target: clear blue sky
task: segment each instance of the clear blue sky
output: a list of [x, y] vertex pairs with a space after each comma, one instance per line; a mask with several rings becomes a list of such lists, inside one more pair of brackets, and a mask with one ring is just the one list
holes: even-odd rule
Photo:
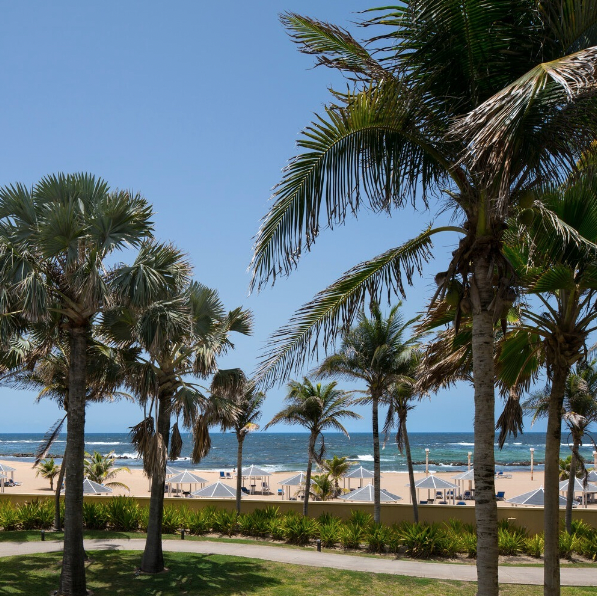
[[[4, 3], [0, 25], [0, 49], [3, 89], [0, 99], [0, 185], [18, 181], [31, 185], [47, 173], [89, 171], [108, 180], [112, 186], [140, 191], [155, 207], [156, 236], [175, 243], [192, 257], [196, 280], [218, 289], [228, 309], [241, 305], [255, 312], [255, 335], [237, 340], [237, 348], [222, 360], [222, 366], [253, 370], [271, 332], [286, 322], [294, 310], [353, 265], [402, 242], [422, 228], [431, 216], [408, 209], [389, 218], [366, 213], [341, 228], [323, 234], [311, 253], [303, 258], [297, 271], [261, 294], [248, 296], [248, 266], [251, 257], [252, 239], [266, 210], [271, 187], [279, 181], [281, 168], [294, 153], [297, 136], [329, 98], [327, 86], [340, 83], [339, 74], [323, 69], [312, 69], [312, 58], [299, 54], [278, 22], [278, 13], [289, 9], [348, 27], [369, 4], [352, 0], [325, 3], [313, 1], [205, 2], [109, 1], [98, 3], [37, 1]], [[472, 389], [461, 385], [422, 403], [409, 417], [411, 431], [472, 431]], [[35, 394], [0, 388], [0, 432], [42, 432], [61, 415], [51, 402], [34, 404]], [[125, 432], [142, 417], [137, 406], [123, 403], [88, 407], [87, 432]], [[434, 273], [443, 269], [455, 239], [447, 237], [436, 242], [436, 260], [410, 292], [404, 309], [410, 317], [421, 310], [432, 288]], [[266, 423], [280, 407], [284, 387], [269, 391], [262, 422]], [[351, 431], [369, 430], [369, 417], [364, 409], [365, 420], [348, 425]]]

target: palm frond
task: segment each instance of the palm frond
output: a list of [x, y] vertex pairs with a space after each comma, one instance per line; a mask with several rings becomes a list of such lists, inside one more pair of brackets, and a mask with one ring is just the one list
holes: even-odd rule
[[52, 445], [60, 433], [67, 417], [66, 415], [61, 419], [60, 419], [46, 432], [35, 453], [35, 460], [33, 466], [35, 468], [39, 464], [41, 460], [45, 459]]
[[177, 460], [180, 456], [183, 444], [182, 438], [178, 427], [178, 423], [175, 423], [172, 427], [170, 437], [170, 444], [169, 459], [173, 461]]

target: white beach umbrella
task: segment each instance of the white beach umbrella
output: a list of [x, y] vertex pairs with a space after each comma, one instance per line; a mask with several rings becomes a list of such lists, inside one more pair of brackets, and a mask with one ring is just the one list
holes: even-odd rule
[[597, 472], [596, 470], [592, 470], [594, 471], [589, 472], [588, 477], [588, 481], [591, 482], [597, 482]]
[[[372, 484], [367, 484], [366, 486], [341, 496], [338, 498], [349, 501], [355, 501], [374, 502], [374, 488]], [[401, 500], [401, 497], [391, 493], [384, 489], [380, 489], [380, 502], [392, 502]]]
[[345, 475], [344, 478], [349, 480], [349, 489], [350, 487], [350, 479], [354, 478], [358, 478], [360, 482], [359, 483], [359, 488], [361, 487], [363, 479], [370, 479], [374, 477], [374, 475], [372, 471], [366, 469], [361, 466], [359, 466]]
[[83, 494], [90, 494], [113, 493], [112, 489], [103, 485], [90, 480], [87, 478], [85, 478], [83, 484]]
[[458, 480], [466, 481], [467, 480], [474, 480], [474, 469], [471, 468], [471, 469], [464, 472], [458, 475], [454, 476], [452, 476], [453, 479]]
[[178, 470], [169, 466], [167, 466], [166, 469], [166, 476], [172, 476], [177, 474], [180, 473], [180, 470]]
[[241, 475], [245, 477], [261, 477], [270, 476], [271, 473], [255, 465], [250, 466], [242, 469]]
[[4, 463], [0, 462], [0, 474], [4, 474], [5, 476], [8, 471], [10, 474], [10, 478], [14, 480], [14, 473], [16, 469]]
[[[574, 487], [574, 492], [591, 493], [597, 492], [597, 486], [589, 481], [585, 488], [581, 479], [575, 478]], [[567, 491], [568, 489], [569, 480], [565, 480], [559, 483], [559, 492]]]
[[306, 484], [306, 473], [301, 472], [293, 476], [277, 483], [283, 486], [288, 487], [287, 494], [287, 498], [290, 499], [290, 486], [300, 486]]
[[[514, 504], [537, 506], [544, 506], [544, 490], [542, 486], [539, 488], [534, 490], [514, 497], [505, 501]], [[566, 501], [563, 497], [559, 496], [559, 503], [560, 507], [566, 507]]]
[[[267, 489], [269, 493], [269, 482], [267, 479], [267, 477], [271, 476], [271, 473], [255, 465], [250, 466], [242, 469], [241, 474], [242, 478], [249, 478], [249, 482], [252, 489], [264, 491], [263, 489]], [[260, 487], [257, 487], [257, 479], [259, 479], [262, 483]], [[254, 492], [253, 490], [250, 492]]]
[[236, 489], [226, 484], [220, 482], [216, 482], [192, 493], [192, 496], [196, 497], [211, 498], [236, 498]]
[[[446, 500], [446, 491], [451, 490], [452, 492], [452, 501], [455, 502], [455, 491], [460, 487], [434, 475], [430, 475], [415, 482], [415, 487], [417, 490], [417, 500], [419, 500], [419, 490], [427, 488], [429, 496], [429, 491], [433, 490], [435, 496], [435, 491], [442, 490], [444, 495], [444, 500]], [[410, 487], [410, 484], [406, 485]]]
[[168, 484], [168, 493], [170, 494], [172, 486], [175, 485], [189, 484], [189, 492], [191, 492], [191, 485], [195, 485], [199, 484], [202, 485], [207, 482], [207, 480], [185, 469], [184, 471], [166, 479], [166, 484]]

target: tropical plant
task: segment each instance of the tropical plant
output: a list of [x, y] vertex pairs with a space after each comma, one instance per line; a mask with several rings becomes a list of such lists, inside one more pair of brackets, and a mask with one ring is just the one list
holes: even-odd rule
[[56, 465], [53, 458], [45, 459], [41, 461], [38, 468], [36, 472], [36, 476], [40, 475], [50, 481], [50, 490], [53, 491], [54, 489], [53, 483], [56, 476], [60, 474], [60, 466]]
[[123, 488], [130, 490], [128, 486], [120, 482], [112, 480], [119, 472], [131, 472], [128, 467], [121, 467], [115, 468], [114, 463], [116, 458], [113, 450], [105, 456], [94, 450], [93, 454], [85, 453], [85, 459], [84, 468], [86, 477], [92, 481], [106, 486]]
[[[419, 195], [424, 203], [435, 193], [442, 193], [460, 226], [430, 227], [415, 238], [353, 268], [305, 306], [275, 335], [259, 371], [264, 384], [286, 378], [312, 354], [318, 338], [329, 344], [340, 328], [348, 326], [369, 294], [378, 300], [386, 289], [404, 294], [404, 286], [430, 257], [432, 235], [449, 230], [462, 236], [447, 271], [441, 276], [440, 295], [457, 290], [458, 310], [472, 313], [472, 351], [475, 397], [475, 508], [479, 546], [477, 565], [479, 596], [498, 595], [498, 550], [494, 471], [494, 390], [493, 345], [494, 323], [511, 297], [511, 284], [515, 279], [501, 250], [505, 222], [512, 211], [529, 209], [526, 191], [541, 182], [565, 176], [596, 136], [595, 65], [597, 53], [592, 33], [597, 22], [597, 6], [585, 0], [550, 0], [538, 4], [533, 0], [489, 0], [485, 2], [455, 3], [451, 0], [407, 0], [399, 6], [382, 8], [363, 24], [374, 29], [372, 38], [361, 43], [340, 27], [294, 14], [284, 14], [283, 22], [302, 52], [316, 56], [316, 63], [342, 71], [354, 85], [347, 91], [332, 90], [332, 102], [298, 140], [302, 153], [291, 161], [274, 193], [273, 204], [257, 235], [252, 266], [255, 287], [294, 270], [303, 251], [311, 249], [321, 229], [331, 228], [366, 206], [382, 214], [407, 205]], [[549, 569], [546, 564], [546, 593], [559, 594], [559, 580]]]
[[339, 457], [334, 455], [332, 459], [324, 459], [322, 462], [321, 467], [323, 471], [327, 472], [334, 483], [334, 497], [339, 495], [341, 492], [339, 485], [339, 479], [345, 476], [353, 462], [348, 461], [347, 457]]
[[313, 497], [322, 501], [327, 501], [335, 495], [335, 489], [334, 484], [328, 473], [322, 473], [324, 474], [313, 475], [311, 479], [310, 492]]
[[[302, 382], [292, 381], [288, 384], [288, 391], [285, 400], [287, 406], [275, 415], [265, 427], [267, 429], [278, 423], [304, 426], [309, 432], [308, 457], [303, 506], [303, 515], [307, 516], [313, 460], [319, 462], [323, 458], [325, 444], [322, 432], [328, 428], [332, 428], [349, 436], [348, 432], [340, 422], [340, 418], [348, 418], [357, 419], [361, 416], [349, 409], [353, 404], [351, 393], [337, 388], [336, 381], [326, 385], [319, 383], [314, 385], [306, 376]], [[321, 447], [318, 454], [316, 450], [316, 441], [321, 438]]]
[[189, 282], [191, 271], [190, 265], [180, 252], [169, 245], [159, 257], [171, 270], [172, 287], [168, 288], [147, 308], [139, 308], [137, 304], [144, 292], [144, 287], [133, 282], [139, 273], [137, 262], [131, 267], [127, 277], [130, 282], [126, 294], [127, 305], [123, 308], [116, 308], [106, 314], [103, 332], [116, 343], [138, 349], [137, 360], [130, 363], [126, 383], [145, 408], [145, 418], [131, 429], [131, 439], [138, 453], [142, 456], [145, 471], [151, 478], [151, 496], [146, 545], [140, 569], [148, 573], [160, 573], [164, 568], [162, 541], [162, 526], [167, 455], [173, 460], [179, 458], [183, 444], [179, 424], [192, 433], [192, 461], [197, 464], [210, 450], [209, 425], [222, 418], [221, 408], [225, 406], [207, 398], [196, 383], [190, 382], [188, 377], [205, 378], [218, 371], [217, 358], [233, 346], [229, 337], [232, 332], [250, 334], [252, 325], [252, 314], [239, 308], [226, 313], [216, 291], [195, 282]]
[[237, 465], [236, 510], [240, 515], [241, 507], [242, 467], [244, 441], [248, 433], [259, 428], [257, 422], [261, 416], [261, 407], [266, 397], [264, 393], [257, 391], [252, 381], [248, 380], [240, 369], [220, 370], [214, 376], [211, 386], [211, 391], [221, 405], [216, 410], [216, 414], [220, 417], [219, 421], [222, 432], [234, 430], [237, 440]]
[[88, 174], [58, 174], [45, 177], [31, 188], [19, 183], [0, 188], [0, 281], [4, 292], [3, 313], [19, 312], [21, 317], [32, 323], [45, 322], [51, 327], [62, 329], [69, 339], [69, 404], [67, 414], [66, 506], [64, 552], [59, 592], [68, 596], [83, 596], [86, 592], [82, 518], [82, 506], [86, 380], [86, 362], [92, 322], [105, 310], [107, 304], [117, 299], [122, 268], [110, 269], [105, 261], [110, 255], [126, 245], [136, 247], [152, 233], [151, 208], [143, 198], [125, 191], [111, 192], [107, 183]]
[[380, 451], [379, 428], [379, 406], [384, 400], [384, 396], [393, 384], [404, 379], [410, 370], [412, 340], [404, 339], [405, 331], [413, 321], [405, 321], [399, 310], [401, 303], [393, 307], [385, 318], [377, 302], [372, 304], [370, 318], [362, 310], [358, 315], [357, 324], [342, 336], [341, 344], [337, 352], [327, 357], [316, 370], [319, 376], [332, 376], [365, 382], [367, 389], [359, 403], [371, 403], [372, 407], [373, 456], [374, 460], [374, 520], [380, 523]]
[[133, 497], [117, 496], [109, 499], [106, 504], [106, 513], [109, 524], [113, 530], [120, 531], [136, 531], [141, 523], [142, 511]]

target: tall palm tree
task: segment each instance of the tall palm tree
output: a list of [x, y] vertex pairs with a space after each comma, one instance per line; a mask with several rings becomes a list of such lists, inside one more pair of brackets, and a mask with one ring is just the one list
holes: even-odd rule
[[[216, 414], [222, 432], [234, 431], [237, 439], [237, 475], [236, 510], [239, 515], [241, 511], [241, 498], [243, 447], [246, 436], [251, 432], [259, 428], [257, 422], [261, 416], [261, 408], [266, 397], [265, 393], [257, 391], [253, 382], [247, 378], [239, 368], [230, 370], [220, 370], [214, 376], [211, 386], [211, 392], [220, 402]], [[236, 380], [230, 381], [231, 376], [239, 378], [240, 382]], [[221, 407], [227, 402], [227, 407]]]
[[67, 415], [67, 444], [64, 552], [59, 592], [68, 596], [83, 596], [86, 592], [83, 540], [82, 507], [87, 348], [91, 338], [91, 327], [96, 317], [115, 299], [121, 267], [110, 269], [106, 261], [109, 256], [126, 245], [136, 247], [152, 233], [151, 208], [141, 196], [124, 191], [111, 191], [105, 181], [88, 174], [46, 176], [31, 188], [19, 183], [0, 188], [0, 283], [4, 292], [3, 313], [18, 311], [30, 322], [48, 321], [63, 329], [69, 339], [69, 405]]
[[[386, 288], [404, 295], [404, 286], [431, 256], [433, 235], [442, 232], [456, 232], [462, 237], [437, 292], [443, 296], [456, 279], [464, 287], [458, 309], [472, 314], [472, 359], [474, 368], [476, 521], [478, 541], [477, 573], [480, 596], [498, 595], [497, 507], [495, 502], [493, 324], [509, 295], [514, 276], [501, 249], [505, 223], [512, 211], [528, 209], [525, 192], [539, 183], [563, 177], [596, 136], [597, 101], [593, 95], [597, 58], [592, 32], [597, 21], [597, 6], [587, 0], [495, 0], [456, 3], [451, 0], [405, 0], [400, 6], [381, 9], [362, 24], [374, 30], [373, 37], [361, 44], [343, 28], [291, 13], [281, 18], [302, 52], [316, 56], [317, 64], [340, 70], [352, 84], [348, 91], [333, 89], [331, 103], [305, 131], [298, 143], [302, 153], [291, 161], [274, 193], [274, 201], [258, 232], [252, 265], [256, 287], [289, 273], [297, 266], [302, 252], [312, 248], [321, 229], [331, 228], [366, 206], [382, 213], [405, 207], [418, 196], [426, 206], [429, 197], [442, 193], [460, 225], [426, 229], [413, 239], [351, 269], [301, 309], [275, 336], [259, 370], [264, 384], [289, 377], [312, 353], [319, 337], [330, 344], [339, 328], [349, 325], [369, 294], [379, 300]], [[545, 591], [557, 589], [551, 579]]]
[[54, 489], [54, 478], [60, 474], [60, 466], [56, 465], [53, 458], [49, 458], [41, 461], [39, 466], [36, 472], [36, 476], [40, 475], [50, 481], [50, 490], [53, 491]]
[[[563, 402], [563, 419], [571, 434], [573, 443], [569, 470], [566, 477], [569, 479], [565, 520], [566, 531], [572, 534], [572, 509], [574, 498], [574, 489], [575, 481], [578, 475], [577, 465], [580, 464], [584, 473], [584, 467], [579, 452], [579, 448], [583, 443], [584, 436], [590, 424], [597, 422], [597, 372], [596, 361], [590, 362], [579, 362], [567, 378]], [[547, 417], [549, 412], [551, 397], [551, 390], [547, 387], [546, 390], [536, 392], [522, 404], [525, 409], [533, 414], [533, 423], [536, 419]]]
[[[308, 457], [303, 506], [303, 515], [307, 516], [313, 461], [319, 462], [323, 455], [325, 446], [324, 442], [323, 431], [328, 428], [332, 428], [349, 436], [348, 432], [340, 422], [341, 418], [357, 419], [361, 416], [349, 409], [354, 403], [350, 393], [336, 388], [337, 383], [333, 382], [325, 385], [318, 383], [314, 385], [306, 376], [302, 382], [292, 381], [288, 384], [288, 391], [285, 401], [287, 406], [275, 415], [269, 423], [265, 426], [264, 430], [278, 423], [304, 426], [309, 432]], [[316, 442], [321, 437], [321, 447], [318, 454], [316, 450]]]
[[334, 496], [338, 496], [340, 494], [339, 479], [345, 476], [349, 470], [353, 462], [348, 461], [347, 457], [339, 457], [334, 455], [332, 459], [323, 459], [321, 466], [322, 470], [328, 474], [334, 483]]
[[[233, 346], [229, 337], [231, 333], [250, 334], [252, 327], [252, 314], [239, 308], [226, 312], [216, 292], [196, 282], [189, 282], [191, 269], [185, 258], [171, 246], [168, 258], [177, 271], [173, 289], [147, 307], [136, 308], [137, 293], [143, 289], [131, 282], [128, 294], [129, 305], [106, 313], [104, 333], [118, 344], [138, 347], [140, 351], [136, 362], [131, 363], [126, 383], [149, 413], [131, 432], [132, 440], [143, 460], [145, 472], [151, 477], [151, 493], [146, 544], [140, 568], [147, 573], [160, 573], [164, 568], [162, 541], [162, 527], [167, 456], [174, 460], [180, 456], [183, 444], [179, 424], [192, 433], [192, 462], [197, 463], [208, 453], [211, 445], [208, 429], [214, 418], [213, 405], [197, 384], [188, 380], [188, 376], [204, 379], [218, 370], [217, 358]], [[135, 274], [131, 272], [130, 279], [135, 280]]]
[[391, 385], [410, 372], [410, 348], [413, 342], [404, 338], [406, 329], [413, 321], [405, 321], [399, 310], [401, 303], [392, 308], [385, 318], [376, 302], [371, 307], [371, 318], [367, 317], [364, 311], [360, 312], [355, 326], [342, 336], [342, 340], [339, 350], [325, 359], [317, 370], [318, 375], [331, 376], [362, 381], [366, 384], [365, 397], [359, 402], [372, 404], [372, 419], [374, 474], [374, 521], [379, 524], [381, 511], [380, 500], [380, 450], [379, 427], [379, 406]]

